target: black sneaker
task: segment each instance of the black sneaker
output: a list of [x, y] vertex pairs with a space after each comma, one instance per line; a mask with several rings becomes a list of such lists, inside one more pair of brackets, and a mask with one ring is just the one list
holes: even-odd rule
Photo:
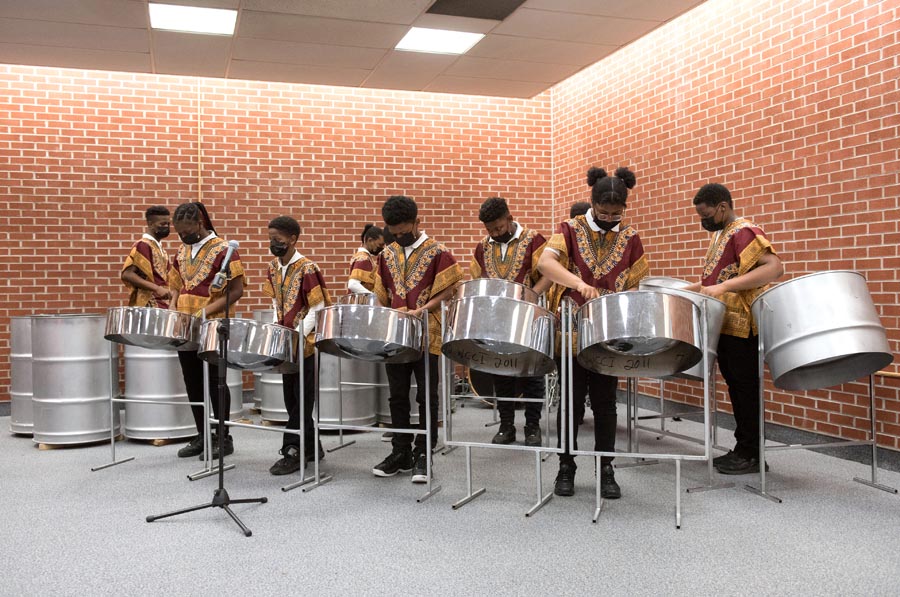
[[729, 450], [726, 454], [713, 458], [713, 465], [718, 466], [737, 457], [736, 453], [732, 450]]
[[396, 475], [399, 472], [410, 472], [413, 468], [413, 460], [411, 452], [392, 452], [390, 455], [372, 469], [373, 475], [381, 477], [388, 477]]
[[516, 431], [514, 425], [502, 423], [498, 431], [492, 439], [492, 444], [510, 444], [514, 442], [516, 438]]
[[202, 436], [198, 435], [191, 439], [190, 443], [178, 450], [177, 455], [180, 458], [192, 457], [194, 456], [201, 455], [202, 460], [203, 446], [204, 444]]
[[[224, 440], [224, 455], [227, 456], [233, 454], [234, 450], [233, 438], [229, 433]], [[219, 458], [219, 446], [217, 436], [213, 435], [211, 439], [212, 445], [212, 459], [215, 460]], [[203, 460], [202, 452], [198, 459]]]
[[569, 463], [561, 462], [559, 471], [555, 481], [554, 490], [554, 494], [567, 497], [574, 495], [574, 482], [576, 467], [574, 463]]
[[290, 445], [281, 449], [278, 453], [284, 456], [274, 463], [269, 470], [270, 474], [275, 475], [285, 475], [293, 473], [301, 469], [302, 465], [298, 448], [294, 445]]
[[[428, 479], [427, 456], [425, 453], [416, 453], [413, 458], [414, 462], [412, 478], [412, 483], [426, 483]], [[433, 461], [432, 463], [432, 470], [433, 468]]]
[[[725, 462], [715, 467], [720, 474], [729, 475], [755, 474], [760, 472], [758, 457], [747, 457], [737, 456], [733, 459]], [[769, 470], [769, 466], [766, 462], [765, 469], [767, 473]]]
[[524, 442], [526, 446], [538, 447], [542, 445], [542, 437], [540, 425], [526, 425], [524, 429], [525, 438]]
[[394, 436], [394, 432], [385, 432], [381, 437], [381, 441], [386, 442], [391, 442]]
[[601, 467], [601, 476], [600, 481], [601, 497], [605, 499], [619, 499], [621, 496], [621, 490], [615, 479], [613, 464], [603, 464]]

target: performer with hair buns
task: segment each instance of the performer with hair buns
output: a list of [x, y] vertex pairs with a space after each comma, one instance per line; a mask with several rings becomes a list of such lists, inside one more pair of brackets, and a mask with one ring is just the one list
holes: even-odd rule
[[[479, 219], [484, 225], [488, 234], [475, 248], [470, 270], [472, 278], [497, 278], [519, 283], [532, 288], [540, 295], [552, 285], [550, 278], [542, 277], [535, 267], [546, 244], [545, 238], [537, 231], [525, 228], [513, 219], [505, 199], [492, 196], [483, 202], [479, 211]], [[496, 396], [505, 397], [544, 398], [544, 376], [514, 377], [491, 374]], [[501, 426], [491, 441], [495, 444], [511, 444], [516, 440], [515, 419], [515, 402], [502, 399], [497, 405]], [[525, 417], [524, 438], [526, 446], [540, 446], [542, 441], [540, 425], [541, 413], [541, 402], [525, 402]]]
[[762, 230], [749, 220], [735, 215], [730, 191], [721, 184], [711, 183], [703, 186], [694, 197], [693, 203], [704, 230], [715, 233], [706, 254], [701, 281], [687, 288], [726, 302], [726, 312], [719, 338], [717, 359], [720, 371], [726, 382], [736, 424], [734, 449], [712, 462], [720, 474], [733, 475], [759, 472], [759, 412], [758, 331], [750, 309], [751, 303], [773, 282], [784, 274], [783, 265]]
[[160, 242], [170, 234], [171, 220], [169, 209], [161, 206], [152, 206], [145, 211], [147, 230], [133, 246], [130, 253], [126, 259], [121, 272], [121, 280], [130, 291], [128, 306], [135, 307], [152, 307], [166, 309], [172, 294], [168, 286], [168, 275], [170, 267], [168, 256]]
[[348, 288], [351, 293], [373, 293], [375, 278], [375, 271], [378, 261], [378, 256], [385, 247], [385, 239], [382, 229], [372, 224], [366, 224], [361, 235], [362, 245], [358, 248], [351, 261]]
[[[571, 298], [579, 306], [598, 296], [637, 288], [640, 280], [649, 273], [649, 266], [637, 230], [622, 222], [629, 190], [635, 186], [635, 176], [628, 168], [619, 168], [609, 177], [604, 169], [592, 168], [587, 172], [587, 182], [591, 189], [591, 207], [586, 214], [577, 216], [560, 224], [559, 232], [553, 235], [541, 257], [538, 267], [541, 273], [566, 289], [561, 296]], [[573, 379], [572, 396], [574, 421], [583, 417], [585, 393], [589, 393], [594, 419], [595, 451], [614, 452], [617, 420], [616, 400], [617, 378], [587, 370], [573, 358]], [[557, 496], [574, 496], [575, 460], [565, 445], [554, 490]], [[608, 499], [621, 498], [621, 490], [615, 479], [611, 456], [602, 456], [601, 461], [601, 496]], [[556, 420], [558, 437], [562, 423], [559, 412]], [[575, 426], [573, 439], [576, 450], [578, 426]]]
[[[270, 251], [275, 258], [268, 265], [267, 277], [263, 285], [263, 293], [273, 300], [277, 323], [287, 327], [296, 328], [302, 337], [303, 395], [305, 436], [303, 437], [305, 458], [309, 461], [314, 459], [314, 423], [312, 418], [315, 396], [315, 337], [316, 312], [331, 304], [323, 274], [314, 262], [300, 254], [296, 247], [301, 232], [299, 224], [295, 219], [287, 216], [279, 216], [268, 223]], [[301, 469], [303, 464], [300, 454], [300, 435], [285, 432], [280, 453], [283, 457], [271, 466], [270, 473], [274, 475], [286, 475]], [[300, 373], [283, 374], [283, 390], [285, 406], [289, 415], [286, 430], [300, 430]], [[324, 450], [319, 446], [320, 458], [324, 457]]]
[[430, 416], [431, 437], [427, 441], [423, 434], [415, 435], [415, 451], [410, 450], [413, 440], [411, 434], [395, 433], [392, 439], [392, 453], [372, 469], [375, 476], [386, 477], [413, 470], [412, 482], [427, 483], [427, 450], [436, 446], [439, 400], [438, 393], [439, 357], [442, 340], [439, 309], [442, 301], [451, 296], [456, 285], [462, 278], [462, 272], [454, 257], [446, 247], [419, 230], [420, 220], [416, 203], [409, 197], [398, 195], [389, 198], [382, 207], [382, 216], [395, 241], [386, 247], [380, 256], [376, 270], [374, 292], [381, 304], [419, 316], [423, 310], [428, 310], [429, 344], [422, 359], [416, 362], [401, 364], [386, 364], [390, 393], [389, 401], [393, 427], [402, 429], [410, 426], [410, 394], [411, 376], [415, 375], [417, 386], [416, 400], [419, 407], [419, 429], [425, 430], [427, 424], [425, 396], [425, 367], [429, 367]]
[[[200, 317], [205, 313], [207, 319], [223, 318], [227, 293], [230, 306], [229, 317], [233, 317], [235, 304], [242, 297], [245, 281], [243, 268], [238, 253], [234, 251], [226, 272], [228, 281], [224, 288], [217, 289], [213, 287], [215, 276], [221, 269], [229, 244], [217, 235], [204, 205], [198, 202], [181, 204], [177, 207], [173, 216], [174, 227], [182, 242], [173, 261], [168, 280], [173, 293], [171, 304], [175, 310]], [[196, 403], [203, 403], [203, 361], [194, 351], [177, 351], [189, 400]], [[197, 436], [178, 452], [179, 457], [201, 456], [203, 449], [205, 419], [202, 406], [191, 406], [198, 432]], [[221, 416], [228, 416], [228, 412], [220, 413], [217, 387], [218, 364], [209, 363], [209, 393], [214, 415], [217, 419]], [[234, 452], [233, 440], [226, 425], [226, 436], [224, 440], [224, 454], [228, 455]], [[213, 458], [218, 458], [218, 443], [213, 440]], [[226, 387], [226, 402], [231, 403]]]

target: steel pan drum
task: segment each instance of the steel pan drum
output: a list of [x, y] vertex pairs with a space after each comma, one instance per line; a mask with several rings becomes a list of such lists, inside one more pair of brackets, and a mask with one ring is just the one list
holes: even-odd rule
[[[708, 340], [706, 344], [711, 372], [717, 355], [717, 349], [719, 337], [726, 311], [725, 303], [717, 299], [694, 292], [680, 289], [690, 285], [687, 281], [659, 276], [643, 278], [639, 285], [639, 290], [656, 290], [660, 292], [681, 296], [690, 300], [702, 311], [702, 305], [706, 304]], [[671, 377], [700, 381], [704, 381], [702, 357], [699, 363], [686, 370], [675, 374]], [[702, 338], [699, 326], [695, 333]]]
[[26, 316], [10, 317], [10, 424], [9, 428], [12, 433], [29, 435], [33, 433], [33, 410], [32, 341], [31, 316]]
[[553, 338], [555, 318], [549, 311], [536, 304], [537, 294], [520, 284], [497, 279], [478, 279], [461, 284], [457, 291], [457, 299], [450, 302], [441, 352], [452, 360], [473, 370], [509, 376], [538, 376], [554, 371]]
[[[422, 319], [394, 309], [366, 304], [339, 304], [327, 307], [317, 313], [316, 346], [322, 352], [343, 358], [349, 358], [367, 361], [390, 363], [404, 363], [416, 361], [422, 358]], [[360, 300], [371, 301], [366, 295], [354, 295]]]
[[[296, 362], [298, 334], [295, 330], [272, 323], [263, 323], [249, 319], [231, 318], [229, 322], [229, 334], [227, 354], [227, 366], [234, 369], [256, 371], [268, 370], [281, 366], [286, 362]], [[199, 357], [212, 363], [218, 363], [218, 325], [220, 320], [207, 320], [201, 325]]]
[[865, 278], [856, 271], [827, 271], [799, 277], [773, 287], [759, 295], [750, 308], [760, 330], [765, 358], [769, 366], [775, 386], [789, 390], [804, 390], [831, 387], [869, 375], [891, 363], [893, 356], [877, 311], [866, 286]]
[[578, 310], [576, 319], [577, 339], [577, 359], [582, 366], [592, 371], [613, 376], [638, 377], [663, 377], [684, 371], [697, 364], [702, 358], [698, 309], [692, 301], [681, 296], [652, 290], [640, 290], [603, 295], [586, 303]]
[[538, 304], [539, 296], [534, 290], [516, 282], [493, 278], [479, 278], [463, 282], [456, 289], [454, 299], [461, 299], [487, 296], [508, 298]]
[[199, 344], [200, 320], [190, 315], [170, 310], [147, 307], [116, 307], [108, 310], [104, 337], [110, 341], [149, 349], [180, 350], [197, 350]]

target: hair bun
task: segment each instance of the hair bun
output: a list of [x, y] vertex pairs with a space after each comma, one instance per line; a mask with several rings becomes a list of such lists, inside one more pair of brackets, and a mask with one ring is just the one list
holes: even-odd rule
[[632, 189], [636, 184], [636, 179], [635, 175], [631, 170], [626, 167], [618, 167], [615, 172], [615, 177], [621, 179], [625, 184], [628, 189]]
[[591, 167], [587, 173], [587, 182], [588, 186], [593, 187], [596, 182], [601, 179], [607, 177], [607, 172], [603, 168]]
[[374, 225], [374, 224], [369, 223], [364, 226], [363, 233], [364, 234], [370, 230]]

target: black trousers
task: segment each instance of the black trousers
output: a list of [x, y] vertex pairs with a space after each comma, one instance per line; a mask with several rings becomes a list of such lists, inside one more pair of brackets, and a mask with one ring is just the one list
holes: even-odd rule
[[734, 451], [744, 457], [759, 456], [759, 397], [760, 383], [758, 367], [758, 336], [743, 338], [722, 334], [719, 339], [718, 350], [718, 358], [719, 368], [727, 386], [736, 424], [735, 435], [736, 443]]
[[[573, 399], [574, 437], [574, 448], [578, 449], [577, 439], [579, 428], [576, 422], [583, 418], [585, 409], [585, 397], [589, 396], [594, 419], [594, 450], [599, 451], [613, 452], [615, 448], [617, 419], [617, 407], [616, 394], [618, 379], [614, 377], [593, 372], [581, 366], [574, 358], [572, 371], [573, 381], [572, 393]], [[564, 454], [560, 454], [560, 462], [574, 465], [574, 458], [566, 445]], [[561, 421], [562, 408], [557, 411], [557, 447], [560, 447], [562, 419]], [[603, 456], [600, 461], [604, 464], [612, 462], [613, 457]], [[563, 396], [561, 400], [567, 400], [568, 396]]]
[[[202, 403], [204, 399], [203, 394], [203, 368], [204, 362], [195, 351], [178, 351], [178, 356], [189, 401], [193, 402]], [[219, 369], [217, 365], [209, 363], [209, 395], [215, 419], [220, 419], [220, 409], [218, 393], [218, 379]], [[199, 435], [203, 435], [204, 417], [202, 406], [192, 406], [191, 409]], [[230, 409], [230, 393], [226, 385], [225, 390], [226, 418]], [[226, 435], [228, 435], [228, 426], [225, 426]]]
[[[530, 377], [515, 377], [496, 375], [492, 374], [495, 396], [504, 397], [544, 398], [544, 376]], [[515, 401], [498, 401], [498, 411], [501, 425], [513, 425], [515, 416]], [[542, 403], [538, 402], [525, 402], [525, 419], [526, 425], [539, 425], [541, 417]]]
[[[311, 456], [314, 445], [314, 423], [312, 417], [315, 398], [315, 355], [303, 358], [303, 367], [304, 381], [303, 386], [304, 398], [304, 406], [305, 434], [304, 439], [305, 453]], [[289, 416], [286, 429], [296, 430], [300, 428], [300, 372], [283, 375], [283, 391], [285, 407]], [[283, 436], [283, 448], [292, 445], [300, 447], [300, 435], [285, 432]]]
[[[417, 386], [416, 399], [419, 411], [419, 430], [426, 430], [425, 379], [426, 362], [429, 369], [428, 387], [430, 391], [431, 427], [430, 447], [435, 448], [437, 441], [437, 433], [439, 400], [438, 391], [438, 356], [430, 353], [417, 362], [385, 365], [389, 387], [389, 403], [393, 428], [410, 428], [410, 401], [411, 375], [415, 376]], [[424, 452], [426, 443], [424, 434], [414, 435], [394, 433], [392, 444], [394, 452], [408, 452], [414, 442], [416, 451]]]

